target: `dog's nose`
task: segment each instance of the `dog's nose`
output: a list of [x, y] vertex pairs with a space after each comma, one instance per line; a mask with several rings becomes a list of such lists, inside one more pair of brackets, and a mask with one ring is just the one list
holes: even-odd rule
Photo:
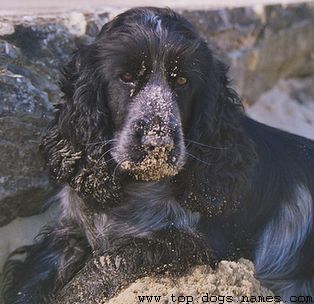
[[151, 151], [158, 147], [163, 147], [169, 150], [172, 150], [174, 147], [174, 143], [173, 139], [169, 136], [165, 135], [164, 136], [160, 135], [143, 135], [141, 139], [141, 143], [144, 148], [149, 151]]

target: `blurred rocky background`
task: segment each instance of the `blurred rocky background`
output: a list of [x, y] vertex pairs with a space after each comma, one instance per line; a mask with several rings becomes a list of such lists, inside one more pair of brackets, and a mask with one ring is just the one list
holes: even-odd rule
[[[46, 211], [49, 200], [57, 190], [49, 181], [42, 160], [38, 151], [41, 138], [53, 114], [53, 105], [60, 101], [60, 92], [58, 87], [59, 69], [68, 60], [71, 53], [78, 45], [90, 43], [98, 32], [102, 25], [123, 9], [105, 9], [99, 10], [63, 12], [59, 14], [10, 15], [0, 14], [0, 211], [0, 270], [7, 255], [18, 246], [30, 243], [41, 226], [48, 221], [50, 210]], [[243, 7], [192, 10], [180, 7], [179, 11], [193, 23], [220, 57], [231, 65], [230, 75], [234, 86], [242, 98], [249, 115], [260, 121], [314, 139], [314, 2], [286, 5], [258, 5]]]

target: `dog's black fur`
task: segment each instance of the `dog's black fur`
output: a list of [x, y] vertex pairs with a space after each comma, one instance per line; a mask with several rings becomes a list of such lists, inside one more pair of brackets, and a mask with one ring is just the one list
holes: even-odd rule
[[[229, 86], [226, 66], [215, 57], [187, 20], [169, 9], [149, 8], [136, 8], [125, 12], [104, 25], [94, 43], [78, 50], [69, 64], [65, 67], [61, 84], [64, 100], [42, 145], [51, 176], [64, 187], [60, 195], [61, 212], [53, 227], [43, 233], [41, 241], [26, 249], [27, 255], [25, 262], [7, 262], [5, 303], [44, 303], [77, 273], [94, 253], [121, 254], [128, 269], [140, 276], [144, 266], [146, 274], [169, 270], [180, 273], [190, 265], [201, 263], [213, 264], [222, 259], [250, 258], [255, 262], [256, 276], [264, 284], [286, 300], [292, 295], [314, 296], [314, 248], [313, 223], [314, 171], [314, 142], [261, 124], [245, 116], [238, 96]], [[109, 296], [118, 288], [109, 278], [104, 278]]]

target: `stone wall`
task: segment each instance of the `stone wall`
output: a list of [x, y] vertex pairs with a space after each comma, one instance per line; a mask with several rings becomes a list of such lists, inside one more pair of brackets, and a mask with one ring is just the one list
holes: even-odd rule
[[[45, 209], [47, 200], [57, 189], [49, 182], [42, 160], [38, 151], [41, 137], [53, 113], [53, 105], [60, 101], [60, 92], [58, 86], [59, 69], [69, 58], [72, 51], [80, 44], [90, 42], [98, 32], [102, 24], [109, 20], [114, 13], [109, 11], [100, 13], [72, 13], [55, 16], [1, 17], [0, 22], [0, 135], [0, 228], [0, 268], [7, 252], [24, 243], [29, 243], [43, 221], [32, 221], [21, 233], [27, 232], [25, 237], [19, 235], [20, 242], [12, 242], [14, 228], [8, 237], [6, 225], [11, 222], [10, 227], [16, 227], [23, 221], [20, 217], [28, 217], [41, 212]], [[273, 118], [268, 123], [276, 122], [277, 111], [281, 113], [282, 128], [293, 120], [301, 127], [299, 132], [309, 137], [314, 137], [314, 94], [313, 90], [314, 70], [314, 9], [313, 2], [295, 5], [225, 9], [206, 11], [181, 11], [194, 24], [216, 52], [221, 57], [231, 65], [231, 74], [234, 84], [248, 108], [248, 112], [257, 119], [270, 118], [269, 113], [274, 113]], [[283, 110], [288, 104], [292, 105], [288, 117]]]
[[219, 54], [225, 54], [224, 58], [232, 67], [231, 73], [234, 83], [244, 100], [249, 104], [256, 102], [258, 97], [264, 92], [272, 88], [280, 78], [305, 77], [314, 75], [314, 29], [314, 2], [302, 5], [280, 6], [236, 8], [207, 12], [188, 12], [184, 13], [197, 27], [206, 39], [213, 44]]

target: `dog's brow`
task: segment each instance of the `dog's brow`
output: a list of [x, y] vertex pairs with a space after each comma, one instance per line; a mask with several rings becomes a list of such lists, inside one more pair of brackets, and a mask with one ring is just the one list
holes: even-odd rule
[[155, 16], [159, 18], [157, 18], [156, 30], [158, 33], [161, 32], [162, 28], [161, 30], [161, 20], [158, 16]]
[[151, 14], [145, 16], [147, 22], [152, 24], [157, 33], [161, 33], [162, 30], [161, 25], [162, 21], [159, 15]]

